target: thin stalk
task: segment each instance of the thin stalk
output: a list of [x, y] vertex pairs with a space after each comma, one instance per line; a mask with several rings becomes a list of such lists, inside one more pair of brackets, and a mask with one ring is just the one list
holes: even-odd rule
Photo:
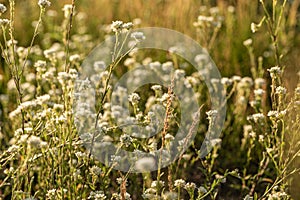
[[22, 66], [22, 68], [19, 75], [22, 76], [24, 69], [26, 65], [27, 60], [33, 46], [34, 41], [38, 34], [38, 30], [40, 25], [42, 21], [42, 17], [45, 11], [45, 8], [41, 8], [40, 11], [39, 18], [37, 23], [35, 27], [34, 33], [29, 47], [28, 48], [25, 58], [24, 62]]
[[[174, 83], [174, 78], [172, 78], [171, 84], [168, 89], [168, 98], [166, 108], [164, 121], [164, 125], [162, 133], [162, 137], [161, 141], [162, 141], [158, 164], [157, 177], [158, 186], [159, 186], [159, 182], [161, 174], [162, 155], [162, 152], [164, 148], [165, 144], [165, 136], [169, 127], [169, 125], [168, 121], [171, 113], [170, 110], [171, 110], [172, 98]], [[157, 189], [157, 197], [159, 191]]]
[[65, 51], [66, 55], [65, 64], [65, 72], [68, 72], [70, 67], [69, 58], [70, 50], [69, 46], [70, 42], [71, 29], [72, 29], [73, 18], [75, 7], [75, 0], [72, 0], [72, 5], [71, 12], [69, 18], [69, 24], [67, 32], [66, 40]]

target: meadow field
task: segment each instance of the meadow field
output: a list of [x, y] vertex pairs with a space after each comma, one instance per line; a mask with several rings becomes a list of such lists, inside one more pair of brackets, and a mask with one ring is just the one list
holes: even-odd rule
[[89, 199], [102, 200], [106, 199], [193, 200], [279, 200], [300, 199], [300, 9], [300, 0], [105, 0], [0, 0], [0, 178], [0, 200], [26, 200]]

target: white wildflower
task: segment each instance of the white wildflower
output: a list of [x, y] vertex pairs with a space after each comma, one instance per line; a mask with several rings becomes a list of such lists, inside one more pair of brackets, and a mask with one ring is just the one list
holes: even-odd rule
[[51, 2], [47, 0], [39, 0], [38, 3], [38, 4], [41, 8], [45, 8], [50, 6], [51, 4]]
[[76, 152], [75, 155], [79, 160], [83, 159], [88, 157], [88, 155], [84, 152], [85, 153], [78, 151], [80, 152]]
[[173, 68], [173, 63], [170, 61], [163, 63], [162, 66], [163, 71], [167, 72], [171, 72]]
[[21, 103], [18, 108], [18, 109], [23, 110], [28, 110], [34, 107], [35, 105], [36, 107], [36, 103], [33, 101], [27, 101], [22, 103]]
[[46, 61], [39, 60], [34, 64], [34, 68], [35, 67], [37, 72], [45, 72], [46, 70], [46, 65], [47, 65]]
[[136, 61], [135, 58], [128, 58], [124, 61], [124, 65], [130, 67], [128, 66], [132, 66]]
[[131, 34], [131, 38], [135, 39], [136, 42], [141, 42], [139, 41], [145, 40], [146, 37], [145, 36], [143, 32], [134, 32], [132, 33]]
[[218, 113], [218, 111], [216, 110], [211, 110], [207, 112], [206, 113], [208, 117], [206, 118], [211, 119], [212, 119], [216, 117]]
[[71, 69], [70, 68], [69, 73], [70, 78], [74, 80], [75, 79], [78, 77], [78, 73], [76, 69]]
[[[257, 99], [258, 100], [254, 100], [249, 102], [251, 106], [251, 107], [256, 108], [260, 106], [261, 106], [261, 100]], [[260, 97], [256, 96], [258, 97], [256, 98], [262, 98]]]
[[264, 142], [264, 136], [263, 135], [259, 135], [259, 142], [262, 142], [260, 143]]
[[76, 54], [72, 55], [69, 57], [70, 62], [78, 62], [80, 59], [80, 55]]
[[174, 78], [178, 80], [179, 80], [179, 79], [184, 77], [185, 75], [185, 71], [181, 69], [177, 69], [176, 71], [175, 69]]
[[70, 16], [72, 9], [72, 5], [70, 4], [65, 4], [62, 10], [64, 11], [64, 17], [67, 18]]
[[209, 62], [210, 58], [208, 55], [203, 53], [204, 54], [199, 54], [195, 56], [194, 61], [198, 64], [205, 64]]
[[136, 93], [132, 93], [132, 94], [128, 96], [128, 100], [134, 105], [135, 105], [139, 102], [140, 98], [140, 96]]
[[120, 139], [121, 143], [127, 147], [129, 147], [131, 144], [133, 140], [134, 139], [130, 138], [132, 137], [126, 134], [122, 134], [124, 135], [121, 135]]
[[257, 88], [261, 88], [265, 85], [266, 81], [262, 78], [259, 78], [255, 79], [255, 87]]
[[258, 89], [254, 90], [254, 92], [255, 96], [260, 97], [262, 97], [265, 92], [263, 89]]
[[185, 189], [189, 191], [190, 190], [194, 190], [196, 188], [196, 184], [194, 183], [190, 182], [185, 185]]
[[92, 191], [89, 196], [88, 199], [99, 200], [105, 200], [107, 198], [103, 191], [94, 191], [96, 192]]
[[119, 156], [112, 155], [111, 158], [111, 162], [113, 163], [117, 163], [121, 161], [121, 157]]
[[175, 179], [174, 186], [177, 187], [184, 187], [186, 183], [183, 179], [177, 179], [176, 181]]
[[171, 141], [175, 139], [174, 136], [168, 133], [167, 135], [166, 133], [165, 139]]
[[40, 139], [40, 137], [34, 136], [33, 135], [29, 137], [27, 141], [28, 145], [33, 148], [40, 148], [45, 146], [46, 144], [45, 142]]
[[251, 31], [254, 33], [258, 31], [259, 26], [256, 24], [252, 22], [251, 25]]
[[269, 111], [267, 115], [269, 117], [272, 119], [274, 119], [278, 118], [279, 114], [279, 112], [274, 110], [270, 111]]
[[253, 41], [252, 39], [248, 39], [244, 41], [243, 44], [244, 46], [249, 47], [252, 45]]
[[36, 102], [39, 104], [43, 104], [50, 100], [50, 95], [46, 94], [47, 95], [44, 95], [37, 97]]
[[10, 40], [12, 39], [8, 40], [7, 45], [10, 46], [17, 45], [18, 43], [18, 41], [16, 40]]
[[151, 186], [151, 188], [155, 188], [159, 187], [160, 188], [164, 186], [165, 182], [160, 180], [161, 181], [152, 181]]
[[244, 125], [243, 127], [244, 131], [244, 135], [247, 135], [253, 130], [252, 125]]
[[113, 21], [111, 25], [111, 30], [116, 33], [121, 31], [122, 30], [123, 22], [124, 21]]
[[[0, 13], [4, 14], [2, 13], [5, 13], [6, 9], [7, 10], [6, 6], [1, 3], [0, 4]], [[1, 15], [1, 14], [0, 14], [0, 15]]]
[[238, 86], [238, 88], [246, 89], [250, 88], [253, 84], [253, 82], [252, 78], [248, 77], [245, 77], [243, 78], [242, 79], [239, 83]]
[[44, 52], [43, 52], [45, 57], [49, 59], [53, 59], [56, 55], [57, 51], [56, 49], [46, 49], [48, 50], [44, 50]]
[[16, 145], [12, 145], [8, 148], [7, 152], [10, 153], [16, 153], [20, 148], [20, 146]]
[[162, 90], [162, 86], [160, 85], [153, 85], [151, 88], [152, 90], [157, 91], [161, 91]]
[[282, 71], [281, 71], [280, 67], [276, 66], [274, 67], [273, 67], [269, 69], [268, 70], [270, 74], [271, 78], [275, 78], [279, 75], [281, 75]]
[[143, 199], [147, 199], [152, 200], [150, 199], [155, 199], [156, 193], [155, 195], [156, 191], [156, 190], [152, 188], [149, 188], [145, 190], [145, 191], [142, 195]]
[[235, 76], [237, 75], [233, 76], [232, 79], [231, 77], [232, 81], [237, 82], [241, 81], [241, 77], [239, 76]]
[[94, 166], [90, 168], [90, 172], [94, 175], [98, 176], [101, 175], [102, 171], [101, 168], [98, 167], [98, 166]]
[[282, 95], [286, 94], [287, 90], [287, 89], [281, 86], [280, 86], [276, 88], [276, 92], [274, 93], [281, 95]]
[[46, 196], [51, 199], [53, 198], [51, 197], [55, 197], [56, 191], [56, 189], [50, 189], [52, 190], [48, 190]]
[[208, 26], [209, 26], [213, 23], [214, 19], [212, 16], [207, 16], [202, 15], [198, 16], [198, 18], [197, 23], [196, 21], [193, 25], [196, 27], [202, 28]]
[[243, 44], [244, 46], [249, 47], [252, 45], [253, 41], [251, 38], [246, 40], [243, 42]]
[[157, 61], [155, 62], [153, 62], [149, 63], [149, 66], [151, 70], [155, 70], [160, 68], [161, 67], [161, 63]]
[[231, 85], [232, 84], [232, 80], [226, 77], [224, 77], [221, 79], [221, 83], [225, 86], [227, 87]]
[[23, 134], [25, 135], [21, 135], [19, 141], [17, 142], [21, 143], [25, 143], [27, 140], [29, 136], [28, 134]]
[[63, 111], [64, 109], [64, 105], [60, 104], [54, 104], [53, 106], [53, 110], [57, 112]]
[[[166, 192], [162, 195], [162, 199], [165, 200], [174, 200], [178, 199], [178, 194], [175, 192]], [[156, 198], [151, 198], [154, 199]]]
[[2, 14], [6, 12], [7, 9], [6, 6], [1, 3], [0, 4], [0, 13], [2, 13]]
[[124, 23], [122, 26], [123, 29], [128, 30], [129, 30], [133, 27], [133, 23], [131, 22], [127, 22], [129, 23]]
[[7, 26], [10, 22], [10, 20], [6, 19], [0, 19], [0, 26], [4, 26], [3, 27]]
[[252, 115], [247, 117], [248, 120], [252, 120], [256, 123], [261, 122], [264, 118], [264, 114], [260, 113], [256, 113]]

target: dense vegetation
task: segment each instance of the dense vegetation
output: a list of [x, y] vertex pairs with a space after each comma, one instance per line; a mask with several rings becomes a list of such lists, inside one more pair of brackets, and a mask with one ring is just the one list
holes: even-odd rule
[[[299, 199], [300, 140], [300, 69], [299, 0], [261, 0], [257, 1], [237, 0], [196, 0], [90, 0], [56, 1], [52, 0], [22, 1], [8, 0], [0, 2], [1, 50], [0, 84], [0, 199], [200, 199]], [[110, 167], [99, 161], [83, 143], [94, 139], [96, 133], [79, 134], [73, 105], [78, 99], [78, 84], [85, 90], [93, 86], [96, 90], [96, 116], [88, 112], [89, 102], [80, 103], [82, 114], [96, 120], [96, 126], [105, 133], [102, 142], [112, 142], [122, 149], [129, 151], [142, 151], [150, 153], [162, 147], [170, 147], [180, 126], [182, 106], [174, 91], [174, 81], [184, 78], [184, 85], [195, 92], [200, 109], [199, 126], [195, 127], [197, 134], [189, 148], [170, 165], [163, 168], [153, 160], [145, 159], [138, 163], [137, 168], [143, 168], [144, 173], [132, 173], [114, 169], [119, 156], [109, 157]], [[201, 146], [205, 136], [209, 134], [219, 113], [212, 106], [209, 89], [205, 82], [205, 71], [198, 71], [184, 58], [177, 55], [177, 51], [189, 51], [178, 46], [168, 50], [136, 50], [133, 46], [127, 54], [119, 54], [117, 50], [123, 48], [121, 34], [126, 34], [138, 44], [145, 39], [141, 32], [133, 32], [137, 28], [154, 26], [167, 28], [179, 31], [194, 39], [207, 51], [223, 77], [219, 79], [210, 79], [211, 85], [219, 89], [226, 99], [227, 114], [220, 138], [208, 142], [213, 145], [211, 152], [202, 157]], [[156, 119], [151, 109], [155, 103], [166, 110], [159, 119], [163, 126], [156, 135], [141, 139], [128, 134], [118, 121], [125, 112], [113, 103], [114, 98], [121, 99], [125, 88], [113, 94], [112, 88], [125, 73], [141, 66], [151, 70], [156, 69], [169, 74], [169, 85], [147, 84], [130, 94], [128, 99], [131, 119], [149, 129], [151, 121]], [[116, 37], [111, 63], [96, 60], [92, 65], [96, 73], [91, 80], [77, 80], [84, 70], [83, 64], [93, 49], [107, 38]], [[145, 76], [143, 72], [127, 82], [135, 82], [137, 78]], [[154, 171], [146, 171], [151, 165], [159, 167]]]

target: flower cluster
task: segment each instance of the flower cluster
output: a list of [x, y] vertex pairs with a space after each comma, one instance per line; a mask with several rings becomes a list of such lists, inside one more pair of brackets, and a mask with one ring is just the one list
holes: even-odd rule
[[133, 23], [131, 22], [125, 23], [122, 21], [113, 21], [111, 25], [111, 30], [116, 33], [119, 33], [123, 31], [127, 31], [131, 29], [133, 27]]
[[38, 3], [38, 4], [41, 8], [45, 8], [50, 6], [51, 4], [51, 2], [47, 0], [39, 0]]

